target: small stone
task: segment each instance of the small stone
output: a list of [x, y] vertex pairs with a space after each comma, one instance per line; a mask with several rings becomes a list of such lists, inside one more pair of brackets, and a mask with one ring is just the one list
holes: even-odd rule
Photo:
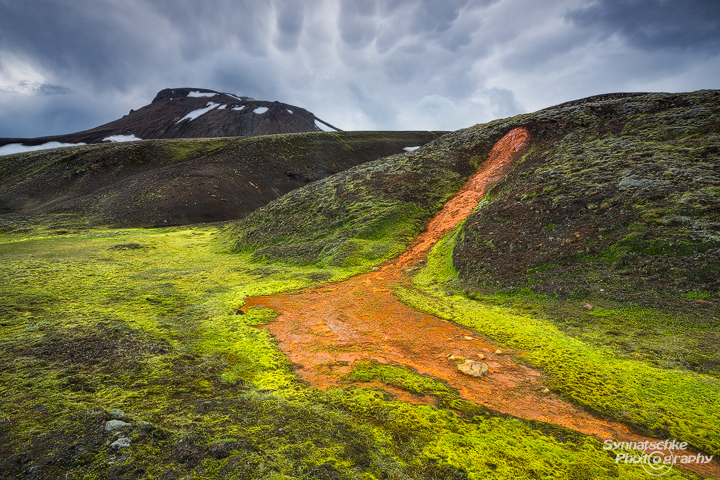
[[121, 437], [118, 439], [109, 446], [112, 448], [118, 449], [122, 448], [126, 448], [130, 447], [131, 443], [130, 439], [126, 437]]
[[487, 364], [481, 362], [470, 360], [466, 360], [465, 362], [458, 364], [457, 368], [459, 372], [472, 377], [481, 378], [489, 372], [489, 368]]
[[484, 354], [480, 353], [479, 355], [478, 353], [478, 357], [480, 360], [484, 360], [486, 358]]
[[105, 430], [108, 431], [113, 431], [121, 428], [126, 426], [130, 426], [130, 424], [119, 420], [109, 420], [105, 425]]
[[473, 340], [473, 337], [469, 336], [464, 336], [464, 339], [467, 340]]
[[453, 354], [450, 354], [447, 356], [448, 360], [457, 360], [461, 358], [462, 357], [457, 356]]
[[542, 389], [542, 393], [545, 394], [549, 393], [551, 391], [546, 387]]
[[587, 310], [592, 310], [593, 308], [591, 304], [587, 303], [582, 307]]
[[209, 447], [208, 452], [210, 455], [218, 459], [222, 459], [227, 457], [230, 455], [230, 451], [237, 448], [237, 442], [222, 441], [214, 444]]
[[499, 349], [497, 349], [494, 353], [498, 355], [503, 354], [503, 351]]
[[114, 410], [108, 413], [114, 419], [119, 419], [125, 416], [125, 415], [124, 411], [120, 410]]

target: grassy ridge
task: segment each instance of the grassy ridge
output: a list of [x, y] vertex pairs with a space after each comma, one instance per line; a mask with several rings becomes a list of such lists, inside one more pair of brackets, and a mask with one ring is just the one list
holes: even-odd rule
[[691, 300], [716, 297], [720, 291], [720, 208], [720, 91], [706, 91], [689, 94], [657, 94], [571, 106], [552, 112], [532, 114], [536, 119], [549, 116], [557, 123], [536, 128], [538, 141], [520, 165], [493, 190], [487, 206], [470, 217], [462, 232], [453, 258], [463, 280], [468, 284], [527, 288], [543, 294], [580, 298], [592, 294], [611, 299], [629, 299], [640, 291], [646, 304], [678, 303], [669, 297], [685, 296]]
[[494, 139], [502, 130], [489, 130], [472, 138], [457, 140], [439, 139], [412, 153], [392, 156], [358, 166], [290, 193], [259, 209], [229, 229], [225, 236], [226, 248], [235, 252], [252, 252], [254, 257], [305, 265], [370, 266], [398, 255], [442, 205], [458, 190], [489, 152]]
[[354, 168], [291, 193], [255, 212], [226, 232], [230, 249], [236, 252], [254, 252], [255, 257], [279, 260], [300, 264], [337, 265], [349, 266], [376, 263], [399, 254], [408, 242], [414, 238], [427, 220], [461, 185], [465, 178], [454, 165], [447, 166], [435, 161], [408, 154], [387, 158]]

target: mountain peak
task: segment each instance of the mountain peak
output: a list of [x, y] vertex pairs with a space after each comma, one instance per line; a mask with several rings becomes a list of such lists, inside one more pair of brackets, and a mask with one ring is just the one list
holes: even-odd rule
[[207, 89], [182, 87], [163, 89], [155, 97], [151, 103], [129, 113], [119, 119], [92, 129], [71, 134], [36, 138], [0, 138], [0, 145], [18, 144], [16, 151], [24, 151], [30, 147], [41, 146], [48, 148], [58, 142], [62, 144], [84, 144], [152, 139], [202, 138], [221, 137], [240, 137], [276, 134], [341, 130], [320, 119], [306, 109], [276, 101], [265, 101]]
[[228, 97], [231, 99], [242, 101], [251, 101], [256, 99], [245, 96], [239, 96], [232, 94], [219, 92], [212, 90], [200, 88], [168, 88], [160, 91], [153, 100], [152, 103], [173, 100], [179, 98], [201, 98], [224, 97]]

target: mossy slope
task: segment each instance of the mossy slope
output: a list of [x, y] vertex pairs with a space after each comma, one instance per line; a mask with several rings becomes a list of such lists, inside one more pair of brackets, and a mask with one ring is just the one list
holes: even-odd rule
[[489, 131], [464, 143], [455, 143], [451, 139], [441, 143], [437, 140], [416, 151], [392, 156], [358, 166], [289, 193], [253, 213], [227, 230], [225, 237], [226, 247], [233, 252], [252, 252], [255, 257], [298, 264], [337, 265], [348, 266], [377, 263], [397, 255], [419, 233], [430, 218], [465, 182], [488, 153], [500, 131]]
[[[467, 220], [454, 251], [454, 263], [464, 281], [504, 286], [526, 286], [539, 293], [566, 297], [604, 290], [605, 297], [626, 298], [642, 293], [655, 292], [698, 299], [717, 295], [720, 290], [720, 165], [720, 91], [705, 91], [688, 94], [656, 94], [586, 103], [540, 112], [533, 116], [548, 123], [536, 129], [536, 142], [524, 161], [493, 190], [488, 203]], [[652, 296], [653, 303], [663, 301]]]

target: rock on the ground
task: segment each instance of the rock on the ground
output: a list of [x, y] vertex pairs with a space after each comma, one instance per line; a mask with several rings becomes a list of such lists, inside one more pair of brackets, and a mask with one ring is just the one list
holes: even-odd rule
[[131, 441], [129, 438], [125, 437], [120, 437], [114, 442], [109, 446], [112, 448], [119, 449], [123, 448], [127, 448], [131, 446]]
[[457, 368], [459, 372], [472, 377], [481, 378], [489, 372], [489, 368], [487, 364], [481, 362], [470, 360], [466, 360], [465, 362], [458, 364]]
[[130, 424], [126, 422], [124, 422], [120, 420], [109, 420], [105, 425], [105, 430], [108, 431], [113, 431], [126, 426], [129, 426]]

